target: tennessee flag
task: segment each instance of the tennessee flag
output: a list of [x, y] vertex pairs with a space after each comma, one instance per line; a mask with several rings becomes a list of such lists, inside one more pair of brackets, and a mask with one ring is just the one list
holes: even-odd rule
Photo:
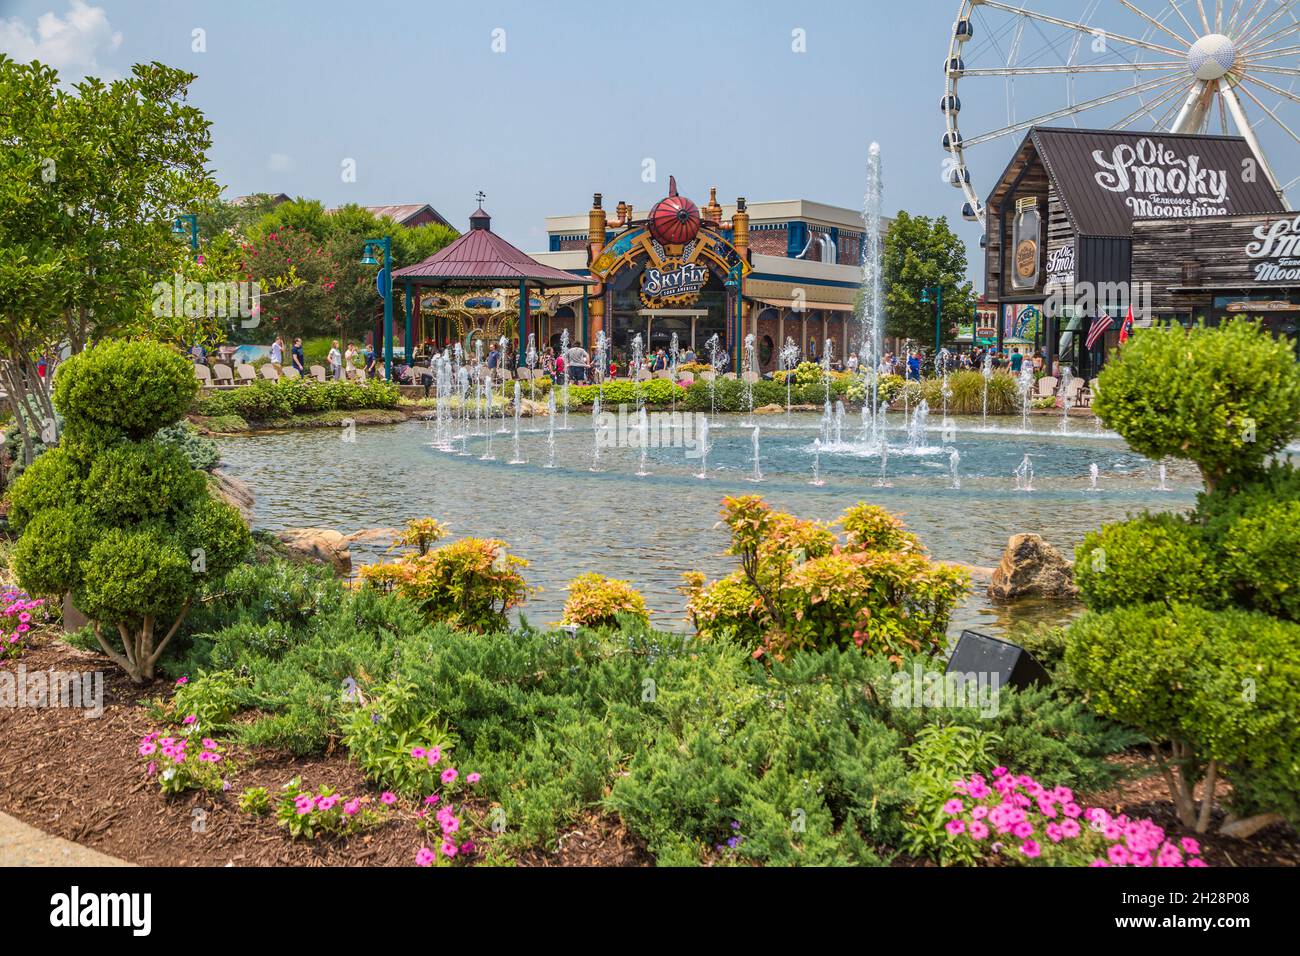
[[1134, 318], [1131, 305], [1130, 304], [1126, 317], [1122, 322], [1119, 334], [1119, 344], [1124, 344], [1130, 336], [1133, 328]]

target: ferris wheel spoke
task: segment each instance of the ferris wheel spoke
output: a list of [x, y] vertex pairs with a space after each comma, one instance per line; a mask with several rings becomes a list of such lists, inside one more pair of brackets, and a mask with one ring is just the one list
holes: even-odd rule
[[[1186, 26], [1193, 40], [1200, 35], [1200, 31], [1190, 22], [1175, 0], [1168, 0], [1169, 4], [1173, 10]], [[1184, 40], [1183, 42], [1188, 43], [1193, 42], [1192, 40]]]
[[1229, 16], [1227, 28], [1225, 32], [1231, 34], [1235, 28], [1245, 0], [1234, 0], [1234, 4]]
[[1295, 0], [1283, 0], [1278, 9], [1257, 24], [1237, 41], [1239, 46], [1249, 48], [1254, 40], [1285, 14], [1295, 5]]
[[964, 143], [966, 147], [971, 147], [1057, 119], [1122, 100], [1157, 88], [1169, 82], [1169, 77], [1161, 77], [1083, 102], [1027, 120], [1010, 124], [1000, 129], [965, 139]]
[[1183, 92], [1185, 88], [1185, 79], [1180, 77], [1166, 79], [1166, 83], [1171, 85], [1170, 89], [1162, 92], [1156, 96], [1148, 103], [1143, 104], [1137, 109], [1113, 125], [1112, 129], [1120, 130], [1125, 129], [1144, 115], [1149, 117], [1156, 123], [1155, 111]]
[[1122, 5], [1149, 23], [1154, 27], [1162, 31], [1180, 43], [1185, 44], [1192, 42], [1187, 38], [1182, 36], [1128, 0], [1118, 0]]
[[[1268, 0], [1256, 0], [1249, 14], [1239, 26], [1238, 37], [1242, 36], [1249, 30], [1256, 19], [1263, 11], [1267, 4]], [[1174, 1], [1170, 0], [1171, 4]]]
[[1242, 81], [1253, 83], [1258, 86], [1282, 97], [1300, 104], [1300, 95], [1292, 91], [1284, 89], [1247, 73], [1242, 76]]
[[1284, 48], [1280, 48], [1250, 55], [1243, 57], [1243, 62], [1248, 64], [1263, 60], [1274, 59], [1285, 56], [1293, 56], [1300, 53], [1300, 45]]
[[1274, 66], [1252, 63], [1248, 65], [1247, 70], [1252, 73], [1260, 72], [1285, 76], [1295, 77], [1300, 76], [1300, 71], [1295, 68], [1286, 68]]
[[1276, 113], [1255, 96], [1248, 87], [1243, 84], [1239, 84], [1236, 88], [1241, 90], [1244, 94], [1283, 130], [1288, 134], [1300, 145], [1300, 136], [1278, 117]]
[[[1096, 28], [1083, 24], [1050, 16], [995, 0], [983, 0], [981, 6], [1000, 10], [1031, 21], [1046, 23], [1091, 35], [1097, 32]], [[1113, 41], [1178, 57], [1182, 52], [1169, 47], [1107, 31], [1103, 34], [1107, 41]]]
[[1300, 29], [1300, 19], [1285, 26], [1267, 37], [1250, 44], [1245, 48], [1245, 52], [1252, 53], [1256, 51], [1263, 52], [1267, 51], [1271, 44], [1278, 42], [1284, 38]]
[[1186, 62], [1169, 61], [1161, 63], [1125, 63], [1072, 65], [1066, 64], [1037, 67], [999, 67], [964, 70], [961, 75], [963, 79], [971, 77], [1053, 75], [1100, 73], [1125, 73], [1135, 71], [1153, 71], [1186, 70]]
[[1204, 6], [1202, 0], [1195, 0], [1199, 15], [1200, 15], [1203, 27], [1207, 33], [1212, 32], [1214, 28], [1211, 25]]

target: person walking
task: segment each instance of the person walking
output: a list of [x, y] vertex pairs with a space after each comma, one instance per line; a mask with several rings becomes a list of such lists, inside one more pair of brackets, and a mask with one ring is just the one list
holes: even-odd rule
[[371, 377], [375, 374], [376, 354], [372, 344], [367, 344], [364, 353], [364, 370], [367, 378]]
[[330, 367], [330, 376], [334, 381], [342, 380], [342, 354], [341, 354], [338, 340], [333, 340], [328, 355], [328, 363]]
[[305, 357], [301, 338], [295, 338], [291, 351], [291, 358], [292, 366], [298, 373], [301, 377], [306, 377], [307, 372], [305, 364]]
[[1024, 357], [1021, 353], [1018, 347], [1013, 350], [1010, 359], [1010, 366], [1012, 373], [1019, 374], [1023, 365]]
[[343, 372], [345, 380], [351, 378], [352, 374], [355, 370], [355, 363], [357, 355], [357, 351], [354, 344], [350, 343], [344, 353], [344, 358], [343, 362], [344, 366]]
[[282, 339], [278, 334], [270, 347], [270, 356], [269, 361], [275, 368], [278, 374], [282, 369], [283, 361], [284, 344]]

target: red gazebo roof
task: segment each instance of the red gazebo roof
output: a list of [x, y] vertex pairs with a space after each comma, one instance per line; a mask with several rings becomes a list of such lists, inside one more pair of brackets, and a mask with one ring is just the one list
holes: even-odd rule
[[593, 284], [593, 280], [539, 263], [490, 230], [490, 216], [480, 207], [470, 218], [470, 230], [426, 260], [394, 271], [393, 285], [408, 283], [420, 286], [455, 286], [471, 288], [499, 283], [517, 284], [521, 281], [545, 288]]

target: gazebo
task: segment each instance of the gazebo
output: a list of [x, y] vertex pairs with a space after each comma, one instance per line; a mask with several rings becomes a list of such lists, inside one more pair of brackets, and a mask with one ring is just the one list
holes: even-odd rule
[[[501, 288], [517, 290], [518, 308], [517, 334], [521, 355], [530, 331], [530, 289], [582, 288], [583, 319], [588, 315], [587, 288], [594, 280], [541, 264], [490, 230], [491, 216], [482, 208], [481, 197], [479, 207], [471, 216], [469, 231], [424, 261], [393, 271], [392, 287], [404, 289], [406, 326], [405, 352], [408, 365], [412, 359], [414, 342], [413, 326], [420, 290], [487, 290]], [[385, 329], [385, 334], [391, 337], [391, 329]]]

